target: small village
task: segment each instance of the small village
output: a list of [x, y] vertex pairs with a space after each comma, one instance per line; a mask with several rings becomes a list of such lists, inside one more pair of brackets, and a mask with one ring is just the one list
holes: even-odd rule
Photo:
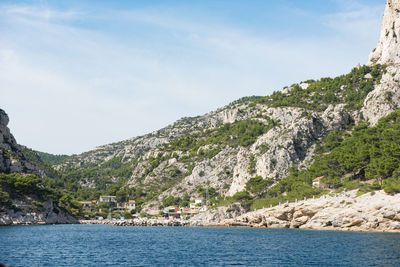
[[167, 220], [175, 220], [188, 219], [194, 215], [198, 214], [207, 210], [207, 205], [203, 205], [204, 200], [198, 199], [194, 200], [188, 207], [169, 206], [159, 210], [151, 210], [146, 213], [138, 213], [136, 207], [137, 209], [136, 200], [118, 201], [116, 196], [100, 196], [99, 200], [83, 201], [79, 201], [85, 214], [85, 219], [98, 220], [117, 220], [131, 219], [141, 217], [151, 218], [162, 217]]
[[[191, 202], [188, 207], [172, 206], [168, 206], [161, 209], [155, 209], [144, 212], [138, 212], [140, 211], [135, 200], [131, 199], [124, 201], [118, 201], [117, 196], [100, 196], [98, 200], [84, 201], [79, 201], [85, 214], [84, 216], [86, 220], [95, 220], [99, 221], [106, 220], [120, 220], [140, 218], [162, 218], [166, 220], [186, 220], [199, 213], [207, 211], [208, 207], [203, 199], [196, 199]], [[323, 182], [324, 176], [314, 178], [312, 186], [315, 188], [325, 188], [326, 186]]]

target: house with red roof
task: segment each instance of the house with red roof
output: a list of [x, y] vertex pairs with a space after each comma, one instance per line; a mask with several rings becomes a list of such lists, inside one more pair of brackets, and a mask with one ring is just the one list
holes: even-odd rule
[[322, 180], [324, 177], [325, 176], [321, 176], [316, 178], [311, 182], [313, 182], [312, 185], [314, 188], [320, 188], [322, 184]]
[[127, 204], [126, 202], [126, 208], [130, 211], [134, 210], [136, 207], [136, 201], [134, 200], [129, 200]]
[[178, 207], [172, 206], [168, 206], [170, 207], [167, 207], [163, 210], [164, 216], [167, 219], [180, 219], [181, 217], [182, 210]]

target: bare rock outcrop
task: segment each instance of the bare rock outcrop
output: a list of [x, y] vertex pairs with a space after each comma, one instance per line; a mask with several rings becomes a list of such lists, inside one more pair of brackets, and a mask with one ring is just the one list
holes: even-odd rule
[[49, 199], [44, 202], [39, 206], [36, 206], [38, 202], [36, 202], [31, 199], [22, 199], [18, 200], [13, 200], [13, 206], [14, 207], [0, 210], [0, 225], [10, 225], [33, 224], [57, 224], [78, 223], [78, 220], [54, 204], [53, 200]]
[[400, 102], [400, 70], [400, 0], [387, 0], [381, 28], [380, 39], [376, 48], [370, 54], [368, 65], [372, 66], [376, 64], [387, 65], [386, 73], [382, 77], [380, 84], [376, 85], [374, 90], [367, 95], [361, 112], [364, 118], [372, 124], [370, 125], [375, 125], [379, 119], [398, 109]]
[[376, 125], [379, 119], [385, 116], [398, 109], [400, 104], [400, 70], [397, 66], [391, 65], [387, 67], [387, 71], [382, 77], [380, 84], [376, 85], [374, 90], [368, 94], [364, 102], [361, 112], [366, 120], [372, 125]]
[[219, 223], [227, 225], [239, 225], [253, 227], [282, 228], [293, 228], [323, 230], [364, 231], [400, 232], [400, 194], [392, 195], [385, 194], [383, 191], [369, 193], [356, 197], [356, 191], [351, 191], [342, 193], [335, 195], [326, 195], [320, 198], [311, 199], [300, 201], [296, 203], [288, 203], [243, 214], [237, 218], [225, 220]]
[[[279, 179], [287, 175], [289, 170], [293, 165], [306, 166], [311, 160], [313, 153], [315, 142], [330, 132], [335, 128], [342, 129], [351, 122], [352, 118], [348, 111], [345, 110], [345, 105], [340, 104], [335, 106], [331, 105], [323, 112], [310, 112], [309, 116], [304, 116], [304, 109], [291, 107], [283, 108], [268, 108], [265, 113], [270, 114], [271, 118], [281, 121], [281, 125], [272, 129], [267, 133], [260, 137], [250, 149], [242, 149], [238, 152], [236, 164], [233, 175], [233, 180], [227, 195], [233, 195], [238, 192], [244, 190], [248, 180], [256, 175], [272, 178]], [[249, 163], [249, 157], [251, 154], [256, 155], [255, 173], [248, 173]], [[269, 151], [262, 151], [261, 146], [267, 146]]]
[[43, 172], [38, 169], [35, 165], [30, 162], [26, 160], [19, 147], [14, 137], [7, 126], [9, 122], [9, 118], [4, 110], [0, 109], [0, 172], [11, 173], [31, 173], [36, 175], [41, 176]]
[[208, 210], [193, 217], [190, 221], [194, 223], [196, 222], [200, 222], [205, 225], [210, 224], [214, 225], [218, 225], [222, 223], [224, 221], [229, 219], [233, 219], [238, 217], [245, 213], [246, 211], [241, 205], [240, 203], [233, 203], [226, 207], [219, 207], [215, 209]]
[[368, 65], [378, 64], [400, 64], [400, 0], [387, 0], [381, 28], [380, 38], [379, 42], [377, 46], [370, 55]]

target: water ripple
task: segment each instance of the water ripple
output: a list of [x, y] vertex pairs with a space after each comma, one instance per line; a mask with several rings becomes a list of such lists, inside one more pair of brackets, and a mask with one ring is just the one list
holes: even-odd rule
[[400, 266], [400, 234], [373, 233], [329, 232], [291, 230], [285, 229], [279, 230], [235, 228], [186, 228], [164, 227], [114, 227], [106, 225], [46, 225], [44, 226], [17, 226], [0, 228], [0, 262], [5, 262], [12, 267], [17, 266], [163, 266], [167, 265], [182, 266], [342, 266]]

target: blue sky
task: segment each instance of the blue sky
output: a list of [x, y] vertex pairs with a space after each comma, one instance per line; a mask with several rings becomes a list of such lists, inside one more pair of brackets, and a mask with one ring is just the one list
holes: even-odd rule
[[334, 76], [348, 72], [358, 63], [366, 63], [370, 52], [377, 44], [385, 0], [332, 0], [328, 1], [260, 0], [224, 0], [180, 1], [176, 0], [142, 1], [43, 1], [0, 1], [0, 105], [10, 116], [10, 127], [18, 142], [38, 150], [60, 154], [80, 153], [97, 146], [144, 134], [165, 126], [182, 117], [200, 115], [221, 107], [243, 96], [268, 94], [285, 86], [311, 78]]

